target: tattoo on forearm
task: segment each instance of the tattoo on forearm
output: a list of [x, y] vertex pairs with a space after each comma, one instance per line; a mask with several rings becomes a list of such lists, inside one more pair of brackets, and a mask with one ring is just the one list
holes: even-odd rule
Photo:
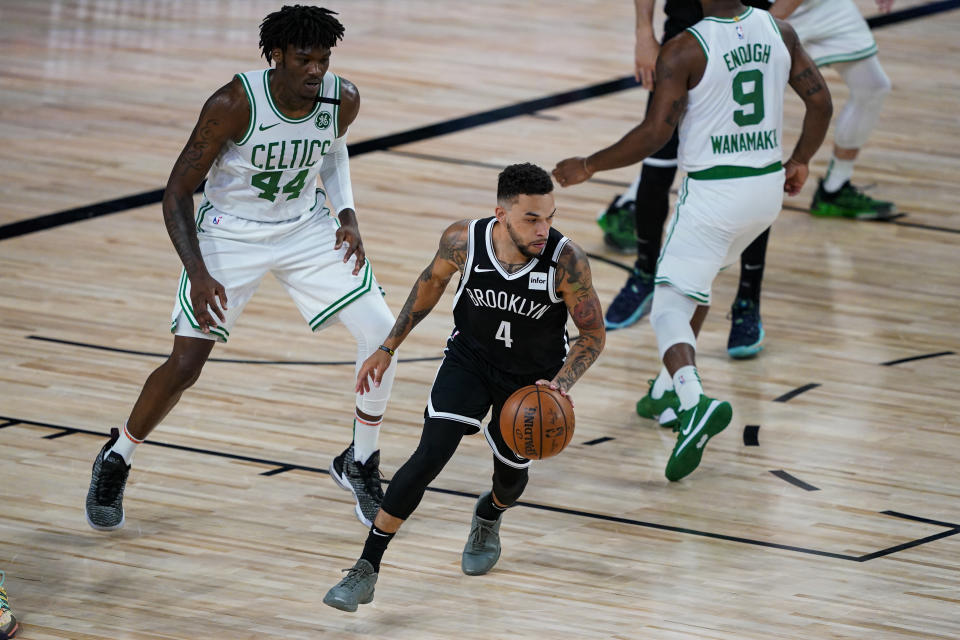
[[678, 125], [685, 111], [687, 103], [687, 99], [685, 95], [684, 97], [673, 101], [671, 108], [665, 119], [666, 123], [674, 127]]
[[790, 84], [801, 96], [808, 97], [816, 94], [823, 90], [822, 78], [815, 67], [808, 67], [789, 80]]
[[599, 336], [589, 332], [581, 332], [580, 336], [571, 349], [565, 362], [556, 379], [558, 384], [565, 390], [569, 390], [592, 364], [596, 361], [602, 349], [602, 340]]
[[571, 349], [563, 366], [557, 376], [557, 381], [565, 390], [570, 388], [596, 360], [602, 350], [604, 342], [604, 328], [602, 308], [592, 284], [592, 278], [587, 260], [578, 247], [571, 247], [571, 252], [563, 251], [559, 265], [561, 278], [573, 298], [572, 308], [567, 297], [571, 316], [580, 331], [580, 337]]
[[198, 264], [202, 263], [202, 259], [197, 236], [191, 217], [193, 206], [192, 198], [176, 197], [172, 211], [164, 214], [164, 221], [168, 234], [181, 261], [188, 272], [192, 271]]

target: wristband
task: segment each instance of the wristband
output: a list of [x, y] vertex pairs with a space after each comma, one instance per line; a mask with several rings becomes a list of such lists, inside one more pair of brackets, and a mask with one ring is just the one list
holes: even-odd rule
[[380, 345], [379, 345], [378, 349], [384, 351], [390, 355], [392, 358], [395, 354], [395, 350], [388, 347], [382, 344]]

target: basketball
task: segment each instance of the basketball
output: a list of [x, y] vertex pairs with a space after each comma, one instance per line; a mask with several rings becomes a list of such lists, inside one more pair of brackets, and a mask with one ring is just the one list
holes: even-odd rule
[[507, 445], [519, 456], [530, 459], [543, 459], [557, 455], [568, 445], [573, 436], [575, 420], [572, 406], [569, 400], [556, 391], [546, 386], [529, 385], [519, 389], [509, 396], [501, 409], [500, 418], [500, 431]]

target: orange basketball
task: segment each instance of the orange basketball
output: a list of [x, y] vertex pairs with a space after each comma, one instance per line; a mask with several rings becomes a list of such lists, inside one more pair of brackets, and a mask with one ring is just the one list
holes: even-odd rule
[[543, 459], [557, 455], [568, 445], [573, 436], [575, 420], [572, 406], [569, 400], [547, 386], [529, 385], [519, 389], [509, 396], [502, 407], [500, 415], [500, 431], [507, 445], [519, 456], [530, 459]]

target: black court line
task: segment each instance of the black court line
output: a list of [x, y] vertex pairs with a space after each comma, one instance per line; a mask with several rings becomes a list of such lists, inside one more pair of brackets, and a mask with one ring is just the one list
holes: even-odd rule
[[19, 422], [21, 421], [9, 419], [11, 420], [7, 420], [2, 424], [0, 424], [0, 429], [11, 426], [16, 425], [21, 423]]
[[[639, 86], [632, 76], [625, 76], [613, 80], [461, 117], [348, 145], [349, 155], [355, 156], [435, 137], [523, 115], [532, 115], [542, 110], [606, 95]], [[161, 189], [67, 210], [0, 226], [0, 241], [83, 220], [161, 202], [163, 189]], [[872, 30], [954, 9], [960, 7], [960, 0], [943, 0], [868, 18], [867, 22]], [[960, 229], [939, 228], [915, 223], [901, 223], [908, 226], [955, 233], [960, 233]]]
[[807, 491], [819, 491], [819, 488], [805, 482], [783, 470], [771, 470], [770, 473], [790, 483]]
[[[573, 509], [527, 502], [516, 502], [517, 506], [574, 516], [649, 528], [744, 544], [857, 562], [862, 562], [884, 556], [960, 533], [960, 526], [908, 515], [892, 511], [885, 511], [880, 513], [925, 523], [953, 527], [948, 531], [905, 543], [868, 554], [856, 556], [715, 533]], [[260, 475], [276, 475], [292, 470], [299, 470], [330, 475], [326, 469], [185, 446], [148, 440], [144, 444], [268, 466], [274, 468]], [[105, 438], [106, 434], [90, 430], [0, 416], [0, 420], [13, 421], [26, 425], [84, 434]], [[436, 487], [426, 487], [430, 492], [476, 499], [480, 494]]]
[[594, 445], [613, 440], [616, 438], [605, 436], [601, 437], [582, 443], [585, 445], [591, 446]]
[[805, 392], [820, 386], [822, 386], [818, 383], [809, 383], [784, 394], [781, 396], [774, 399], [774, 402], [782, 402], [784, 403]]
[[[278, 360], [258, 360], [209, 357], [208, 362], [230, 363], [239, 364], [315, 366], [335, 366], [356, 365], [356, 360], [342, 361], [300, 361]], [[111, 352], [133, 355], [160, 358], [167, 358], [170, 353], [160, 353], [132, 350], [47, 337], [34, 335], [28, 335], [27, 339]], [[414, 362], [437, 361], [442, 360], [443, 356], [430, 356], [432, 357], [400, 358], [397, 362]]]
[[586, 254], [590, 259], [608, 264], [631, 273], [633, 272], [633, 267], [604, 256], [586, 251]]
[[952, 355], [956, 352], [950, 351], [943, 351], [934, 353], [903, 358], [881, 363], [882, 366], [892, 366], [908, 362], [938, 357], [948, 355]]
[[761, 425], [746, 425], [743, 432], [743, 441], [745, 446], [759, 446], [758, 433]]

